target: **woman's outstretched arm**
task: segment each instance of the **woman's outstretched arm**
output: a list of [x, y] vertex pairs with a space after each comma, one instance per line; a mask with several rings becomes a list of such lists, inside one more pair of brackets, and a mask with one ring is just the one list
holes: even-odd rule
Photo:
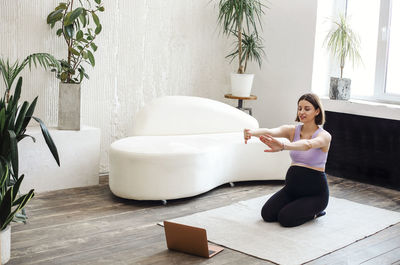
[[285, 150], [293, 150], [304, 151], [308, 150], [312, 148], [321, 148], [329, 146], [331, 139], [331, 135], [325, 131], [320, 132], [315, 138], [311, 139], [303, 139], [295, 142], [283, 143], [274, 138], [272, 135], [266, 135], [260, 136], [260, 140], [264, 143], [271, 148], [264, 151], [267, 152], [275, 152]]
[[252, 136], [259, 137], [262, 135], [269, 135], [273, 137], [282, 137], [286, 138], [290, 140], [290, 136], [295, 127], [296, 126], [290, 125], [282, 125], [282, 126], [275, 128], [269, 129], [265, 128], [251, 129], [244, 129], [244, 136], [245, 142], [246, 144], [248, 139], [249, 140]]

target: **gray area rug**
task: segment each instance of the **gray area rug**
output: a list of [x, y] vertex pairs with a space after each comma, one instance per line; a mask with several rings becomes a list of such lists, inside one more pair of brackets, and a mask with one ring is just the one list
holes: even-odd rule
[[311, 221], [298, 227], [290, 228], [281, 227], [278, 223], [267, 223], [262, 220], [260, 213], [262, 206], [272, 194], [236, 203], [231, 205], [170, 220], [171, 221], [188, 225], [205, 228], [207, 232], [208, 240], [216, 244], [253, 256], [280, 264], [301, 264], [320, 257], [373, 234], [390, 226], [400, 222], [400, 213], [353, 202], [348, 200], [331, 197], [325, 216]]

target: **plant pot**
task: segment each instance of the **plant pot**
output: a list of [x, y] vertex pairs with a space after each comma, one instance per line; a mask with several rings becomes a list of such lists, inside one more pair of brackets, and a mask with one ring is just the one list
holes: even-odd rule
[[244, 97], [249, 97], [251, 94], [251, 90], [254, 77], [254, 74], [241, 74], [231, 73], [231, 93], [233, 96]]
[[351, 87], [351, 79], [345, 78], [341, 78], [331, 77], [330, 80], [330, 84], [329, 97], [330, 99], [339, 100], [348, 100], [350, 99]]
[[80, 130], [80, 121], [81, 99], [81, 84], [74, 84], [64, 83], [60, 82], [59, 87], [59, 93], [58, 116], [58, 129], [63, 130]]
[[10, 260], [11, 246], [11, 225], [8, 225], [7, 228], [1, 231], [0, 232], [0, 245], [1, 249], [0, 256], [0, 264], [4, 264], [8, 262]]

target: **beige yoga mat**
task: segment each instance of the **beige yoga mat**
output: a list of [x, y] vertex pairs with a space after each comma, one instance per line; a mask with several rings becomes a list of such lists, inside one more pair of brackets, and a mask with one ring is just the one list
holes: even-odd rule
[[298, 227], [290, 228], [281, 227], [278, 223], [267, 223], [262, 220], [260, 213], [262, 206], [272, 194], [240, 202], [231, 205], [170, 220], [171, 221], [188, 225], [206, 228], [208, 240], [214, 243], [263, 259], [280, 264], [301, 264], [322, 256], [375, 233], [392, 225], [400, 222], [400, 213], [353, 202], [343, 199], [331, 197], [326, 211], [326, 215], [311, 221]]

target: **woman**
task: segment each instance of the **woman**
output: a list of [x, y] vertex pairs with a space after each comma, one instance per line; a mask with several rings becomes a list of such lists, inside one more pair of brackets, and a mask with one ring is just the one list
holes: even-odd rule
[[[285, 186], [268, 200], [263, 207], [261, 213], [263, 219], [267, 222], [273, 222], [278, 221], [283, 227], [292, 227], [300, 225], [308, 221], [325, 214], [324, 210], [327, 206], [329, 197], [329, 192], [326, 175], [324, 173], [326, 161], [331, 140], [331, 135], [318, 125], [323, 125], [325, 118], [324, 111], [317, 95], [313, 94], [304, 94], [298, 101], [298, 105], [296, 121], [303, 123], [297, 126], [291, 125], [284, 125], [280, 127], [272, 129], [254, 129], [256, 130], [244, 129], [244, 135], [245, 143], [253, 136], [259, 137], [259, 139], [269, 147], [265, 152], [276, 152], [286, 150], [290, 150], [290, 155], [292, 159], [292, 163], [286, 174]], [[274, 138], [276, 137], [284, 137], [290, 140], [290, 143], [283, 143]]]

